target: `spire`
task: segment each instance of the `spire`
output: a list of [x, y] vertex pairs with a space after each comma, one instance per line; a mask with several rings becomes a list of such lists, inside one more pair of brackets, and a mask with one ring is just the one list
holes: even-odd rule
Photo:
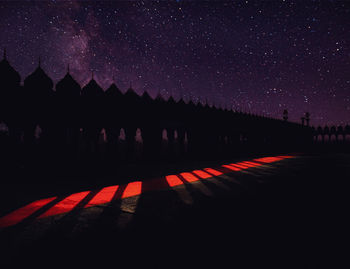
[[41, 57], [39, 55], [38, 63], [38, 67], [41, 67]]
[[130, 87], [128, 88], [132, 89], [132, 82], [130, 80]]
[[94, 78], [94, 71], [91, 71], [91, 80], [95, 79]]
[[67, 72], [69, 75], [70, 71], [70, 67], [68, 62], [67, 67]]
[[7, 60], [6, 49], [4, 46], [3, 55], [3, 59], [6, 60]]

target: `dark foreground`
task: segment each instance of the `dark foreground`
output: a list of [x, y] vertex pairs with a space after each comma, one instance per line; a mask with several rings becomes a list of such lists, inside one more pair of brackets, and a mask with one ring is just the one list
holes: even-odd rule
[[299, 156], [263, 166], [240, 171], [167, 190], [148, 192], [137, 196], [82, 210], [76, 210], [69, 213], [3, 229], [0, 233], [1, 257], [2, 268], [16, 268], [22, 266], [73, 268], [93, 267], [98, 268], [199, 268], [204, 267], [222, 268], [349, 268], [346, 259], [348, 255], [346, 234], [349, 228], [347, 220], [349, 200], [350, 156], [333, 154], [318, 156]]

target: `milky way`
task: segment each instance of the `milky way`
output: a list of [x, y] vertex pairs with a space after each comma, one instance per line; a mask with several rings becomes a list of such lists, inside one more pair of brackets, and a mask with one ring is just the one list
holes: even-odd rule
[[42, 66], [55, 82], [63, 77], [69, 64], [71, 73], [82, 86], [93, 76], [106, 89], [113, 80], [123, 92], [131, 85], [140, 94], [146, 89], [153, 97], [160, 93], [166, 98], [172, 95], [177, 99], [181, 97], [224, 107], [280, 118], [284, 109], [288, 109], [291, 121], [299, 121], [306, 111], [311, 112], [311, 125], [338, 124], [350, 123], [350, 2], [324, 1], [320, 3], [313, 1], [229, 1], [208, 2], [200, 1], [103, 1], [99, 2], [81, 1], [22, 1], [18, 2], [6, 1], [0, 3], [0, 46], [6, 47], [9, 61], [21, 74], [22, 80], [36, 68], [40, 56]]

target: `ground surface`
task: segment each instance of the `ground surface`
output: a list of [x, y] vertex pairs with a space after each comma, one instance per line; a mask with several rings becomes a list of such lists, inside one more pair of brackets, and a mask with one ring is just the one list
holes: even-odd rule
[[350, 156], [343, 154], [330, 155], [302, 155], [257, 167], [236, 171], [167, 189], [146, 191], [139, 195], [84, 209], [78, 208], [67, 213], [32, 220], [0, 230], [1, 262], [5, 264], [5, 268], [15, 268], [20, 265], [41, 267], [82, 268], [89, 267], [104, 268], [167, 268], [171, 267], [192, 268], [208, 267], [225, 268], [349, 268], [345, 258], [348, 253], [345, 247], [349, 243], [345, 236], [348, 229], [347, 215], [349, 202]]

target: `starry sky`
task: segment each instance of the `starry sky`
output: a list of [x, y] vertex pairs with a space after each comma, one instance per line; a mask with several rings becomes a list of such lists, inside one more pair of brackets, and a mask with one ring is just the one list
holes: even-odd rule
[[350, 1], [185, 1], [46, 1], [0, 1], [0, 47], [7, 47], [7, 59], [21, 75], [23, 81], [38, 65], [38, 58], [41, 57], [41, 66], [56, 83], [65, 75], [69, 63], [71, 73], [81, 85], [85, 85], [91, 78], [92, 71], [97, 82], [105, 89], [114, 81], [124, 93], [131, 83], [136, 92], [141, 94], [146, 90], [154, 97], [160, 92], [166, 99], [172, 94], [177, 101], [181, 96], [188, 101], [191, 97], [194, 101], [277, 118], [282, 118], [283, 109], [289, 109], [289, 120], [298, 122], [307, 110], [311, 115], [311, 125], [340, 124], [350, 123]]

